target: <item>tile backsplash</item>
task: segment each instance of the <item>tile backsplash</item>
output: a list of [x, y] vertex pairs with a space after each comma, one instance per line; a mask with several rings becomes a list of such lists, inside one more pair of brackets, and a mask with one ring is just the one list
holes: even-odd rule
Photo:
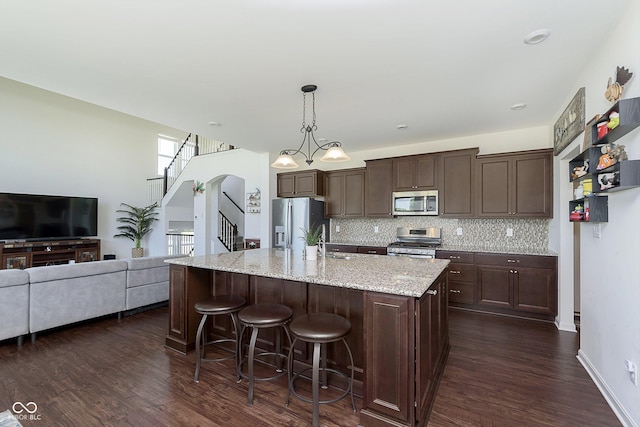
[[[396, 227], [411, 227], [416, 228], [437, 227], [442, 229], [443, 245], [448, 245], [460, 247], [477, 247], [481, 246], [508, 249], [531, 248], [546, 250], [548, 246], [549, 219], [452, 219], [436, 217], [400, 217], [391, 219], [362, 218], [352, 219], [331, 219], [331, 228], [330, 241], [337, 243], [349, 243], [385, 246], [396, 239]], [[513, 236], [507, 236], [509, 229]], [[463, 235], [457, 234], [459, 228]], [[335, 230], [339, 226], [339, 233]], [[377, 226], [378, 233], [374, 232]]]

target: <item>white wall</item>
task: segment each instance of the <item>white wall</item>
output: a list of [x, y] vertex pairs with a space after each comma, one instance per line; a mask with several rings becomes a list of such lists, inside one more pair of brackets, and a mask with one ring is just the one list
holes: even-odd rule
[[[188, 133], [29, 86], [0, 77], [0, 144], [2, 151], [0, 158], [0, 192], [6, 192], [94, 197], [98, 197], [98, 236], [101, 240], [103, 254], [114, 253], [118, 258], [129, 257], [134, 243], [126, 239], [116, 239], [112, 237], [116, 232], [116, 210], [122, 202], [137, 206], [148, 206], [146, 178], [156, 177], [157, 134], [161, 133], [183, 139]], [[164, 245], [158, 246], [151, 235], [143, 243], [148, 255], [165, 253]]]
[[[638, 367], [640, 360], [640, 189], [636, 188], [609, 194], [609, 222], [601, 224], [601, 238], [593, 237], [593, 224], [580, 224], [581, 319], [579, 359], [590, 374], [624, 425], [640, 425], [640, 387], [632, 384], [624, 365], [625, 359], [631, 359]], [[640, 97], [640, 83], [637, 78], [640, 71], [640, 1], [635, 0], [626, 11], [619, 11], [621, 21], [618, 27], [611, 29], [610, 38], [594, 48], [592, 61], [576, 79], [575, 87], [567, 89], [567, 103], [579, 87], [586, 87], [586, 120], [609, 109], [611, 105], [604, 97], [608, 78], [615, 75], [616, 66], [627, 66], [635, 75], [624, 89], [623, 98]], [[568, 279], [571, 266], [571, 226], [568, 220], [568, 201], [572, 195], [568, 191], [568, 161], [582, 150], [582, 134], [561, 155], [558, 165], [563, 198], [555, 203], [562, 213], [558, 220], [563, 222], [558, 228], [563, 241], [560, 245], [561, 254], [561, 275]], [[640, 159], [640, 130], [636, 129], [617, 142], [625, 146], [630, 159]]]
[[[254, 192], [257, 187], [261, 190], [263, 203], [261, 213], [245, 214], [245, 237], [257, 238], [261, 239], [261, 247], [268, 247], [270, 240], [270, 203], [265, 202], [275, 197], [275, 180], [272, 179], [268, 153], [261, 154], [241, 149], [236, 149], [192, 158], [174, 185], [167, 194], [163, 202], [170, 204], [185, 183], [190, 186], [193, 181], [205, 182], [207, 189], [204, 194], [194, 197], [194, 221], [195, 255], [201, 255], [221, 251], [221, 247], [217, 246], [217, 219], [219, 191], [220, 185], [226, 177], [233, 176], [235, 180], [244, 181], [244, 188], [233, 190], [239, 193]], [[239, 203], [244, 203], [244, 197]]]

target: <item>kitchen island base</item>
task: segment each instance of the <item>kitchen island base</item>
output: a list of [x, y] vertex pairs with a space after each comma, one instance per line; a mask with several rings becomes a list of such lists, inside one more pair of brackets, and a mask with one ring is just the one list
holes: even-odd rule
[[[198, 317], [190, 301], [199, 298], [230, 293], [245, 297], [248, 305], [259, 303], [275, 303], [287, 305], [294, 311], [294, 318], [307, 313], [330, 312], [346, 317], [352, 323], [352, 330], [347, 339], [353, 353], [355, 373], [354, 392], [363, 397], [363, 407], [360, 412], [360, 426], [409, 426], [426, 425], [449, 350], [446, 261], [419, 260], [437, 271], [429, 280], [421, 296], [401, 295], [335, 285], [328, 276], [315, 275], [305, 278], [299, 274], [289, 276], [271, 277], [254, 274], [255, 266], [248, 272], [221, 270], [227, 266], [214, 263], [205, 267], [192, 265], [182, 259], [185, 264], [171, 263], [170, 324], [165, 343], [168, 347], [185, 354], [193, 348]], [[328, 366], [341, 371], [350, 370], [351, 364], [347, 353], [341, 345], [330, 345], [327, 350]], [[294, 347], [296, 370], [312, 367], [311, 353], [307, 343], [299, 342]], [[234, 337], [234, 332], [230, 320], [213, 318], [213, 334], [217, 337]], [[398, 266], [398, 272], [414, 266], [405, 260], [389, 261], [390, 256], [362, 255], [376, 260], [378, 264], [388, 262]], [[276, 337], [265, 334], [256, 345], [266, 352], [274, 349]], [[330, 386], [345, 387], [338, 378], [330, 379]], [[350, 261], [350, 268], [356, 267], [358, 262], [356, 257]], [[332, 272], [330, 263], [322, 268]], [[338, 260], [325, 260], [338, 263], [345, 262]]]

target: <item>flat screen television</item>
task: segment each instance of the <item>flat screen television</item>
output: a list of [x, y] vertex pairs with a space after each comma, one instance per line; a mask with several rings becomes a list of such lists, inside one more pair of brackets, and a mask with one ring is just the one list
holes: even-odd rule
[[75, 197], [5, 193], [0, 193], [0, 241], [15, 240], [39, 240], [75, 238], [97, 236], [97, 198]]

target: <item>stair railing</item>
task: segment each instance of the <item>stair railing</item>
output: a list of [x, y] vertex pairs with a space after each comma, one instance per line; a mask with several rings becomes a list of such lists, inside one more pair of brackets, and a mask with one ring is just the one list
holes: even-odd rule
[[228, 251], [231, 252], [238, 250], [236, 246], [235, 238], [237, 235], [237, 225], [233, 223], [219, 210], [218, 231], [218, 238]]
[[167, 193], [191, 159], [196, 156], [210, 154], [218, 152], [231, 150], [235, 148], [234, 146], [217, 141], [210, 138], [202, 137], [190, 133], [185, 139], [168, 166], [164, 170], [163, 196]]
[[172, 233], [167, 234], [168, 255], [181, 255], [192, 256], [194, 251], [194, 237], [193, 233], [188, 234], [178, 233], [180, 234]]
[[224, 191], [222, 191], [222, 192], [231, 203], [243, 214], [245, 214], [244, 210]]

